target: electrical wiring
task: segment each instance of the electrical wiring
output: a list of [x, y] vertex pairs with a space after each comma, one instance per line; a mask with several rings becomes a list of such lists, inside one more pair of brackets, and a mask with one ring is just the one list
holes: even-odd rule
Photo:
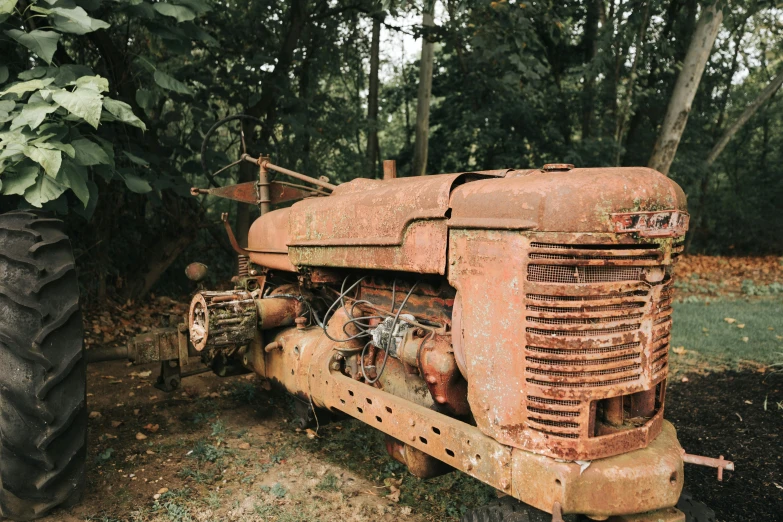
[[393, 335], [401, 313], [414, 290], [418, 284], [416, 281], [412, 286], [403, 300], [393, 319], [390, 329], [391, 334], [386, 346], [384, 348], [384, 357], [380, 369], [376, 372], [376, 376], [374, 379], [370, 379], [367, 375], [364, 364], [364, 358], [367, 348], [373, 341], [368, 342], [362, 350], [360, 357], [360, 367], [366, 383], [371, 385], [376, 383], [382, 375], [388, 361], [391, 345], [394, 341], [394, 335]]

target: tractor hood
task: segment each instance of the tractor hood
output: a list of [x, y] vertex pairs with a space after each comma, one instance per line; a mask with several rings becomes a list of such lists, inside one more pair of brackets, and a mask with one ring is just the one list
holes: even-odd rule
[[532, 170], [507, 170], [437, 175], [389, 180], [358, 179], [341, 185], [330, 196], [306, 199], [287, 209], [276, 210], [261, 217], [252, 225], [248, 248], [261, 261], [260, 253], [281, 255], [287, 245], [287, 258], [276, 268], [308, 266], [355, 268], [445, 274], [448, 228], [510, 229], [555, 232], [611, 233], [637, 224], [622, 222], [630, 215], [662, 215], [687, 218], [685, 194], [677, 184], [657, 171], [645, 168], [593, 168], [556, 171]]

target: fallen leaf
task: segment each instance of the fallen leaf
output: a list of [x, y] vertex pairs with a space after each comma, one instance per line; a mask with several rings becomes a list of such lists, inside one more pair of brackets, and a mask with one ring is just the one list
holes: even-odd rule
[[747, 337], [742, 337], [741, 340], [746, 343], [749, 341], [749, 337], [745, 336]]
[[250, 444], [246, 442], [242, 442], [244, 443], [239, 444], [238, 448], [242, 450], [249, 450], [251, 446], [250, 445]]
[[753, 403], [753, 402], [749, 400], [745, 400], [744, 403], [750, 405], [754, 404]]
[[774, 484], [776, 488], [783, 490], [783, 486], [780, 485], [774, 482], [772, 483]]
[[732, 324], [736, 322], [736, 319], [728, 317], [724, 318], [724, 321], [730, 324]]
[[398, 488], [402, 485], [403, 479], [402, 477], [395, 479], [390, 477], [385, 479], [384, 480], [384, 485], [391, 488]]
[[116, 428], [120, 427], [123, 423], [123, 421], [115, 421], [117, 420], [111, 422], [111, 424], [112, 428]]
[[746, 328], [745, 327], [745, 324], [737, 324], [737, 328], [742, 329]]
[[140, 441], [143, 440], [147, 439], [147, 436], [144, 434], [140, 432], [138, 432], [135, 436], [136, 439]]
[[140, 411], [140, 409], [134, 409], [133, 412], [134, 415], [137, 416], [139, 415]]
[[313, 430], [308, 428], [308, 429], [305, 430], [308, 438], [311, 439], [318, 437], [317, 433]]
[[159, 429], [159, 424], [154, 424], [154, 425], [150, 423], [144, 426], [144, 429], [152, 433], [156, 433]]
[[688, 377], [687, 376], [683, 376], [685, 377], [682, 377], [681, 382], [685, 383], [689, 381]]
[[386, 494], [386, 498], [394, 502], [399, 502], [401, 490], [395, 486], [391, 486], [391, 493], [387, 495]]
[[102, 416], [100, 412], [96, 411], [92, 411], [89, 415], [89, 418], [92, 419], [100, 418]]
[[162, 495], [168, 492], [169, 490], [168, 488], [164, 487], [157, 492], [160, 495]]
[[678, 346], [680, 347], [676, 347], [672, 348], [672, 351], [677, 354], [680, 355], [685, 354], [687, 351], [684, 346]]

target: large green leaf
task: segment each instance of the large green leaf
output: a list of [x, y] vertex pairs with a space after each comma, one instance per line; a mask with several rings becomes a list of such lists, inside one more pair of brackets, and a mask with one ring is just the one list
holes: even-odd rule
[[55, 79], [49, 78], [44, 79], [38, 79], [17, 83], [5, 90], [0, 92], [0, 96], [7, 94], [24, 94], [24, 93], [37, 90], [42, 89], [52, 83]]
[[120, 121], [129, 125], [137, 127], [143, 130], [146, 130], [146, 126], [143, 121], [138, 118], [133, 112], [132, 108], [127, 104], [123, 102], [115, 100], [106, 96], [103, 101], [103, 107]]
[[15, 129], [27, 125], [32, 129], [35, 129], [43, 122], [47, 115], [57, 110], [58, 105], [54, 105], [43, 102], [38, 102], [34, 103], [29, 103], [25, 105], [20, 113], [11, 123], [11, 129]]
[[191, 21], [196, 17], [195, 13], [187, 7], [160, 2], [153, 4], [153, 7], [156, 11], [165, 16], [173, 17], [179, 22]]
[[142, 194], [150, 192], [152, 188], [147, 181], [135, 175], [131, 174], [125, 174], [124, 179], [127, 187], [133, 192]]
[[0, 65], [0, 84], [4, 83], [8, 80], [9, 76], [9, 71], [8, 67], [4, 65]]
[[157, 69], [154, 74], [154, 81], [161, 87], [178, 93], [191, 95], [192, 91], [183, 83], [169, 75]]
[[28, 33], [17, 29], [6, 30], [6, 34], [18, 42], [32, 51], [47, 63], [51, 63], [53, 57], [57, 47], [57, 44], [61, 35], [57, 32], [41, 30], [35, 30]]
[[86, 88], [94, 90], [98, 92], [104, 92], [109, 90], [109, 85], [108, 80], [100, 76], [81, 76], [74, 82], [77, 88]]
[[52, 16], [52, 22], [55, 28], [63, 32], [81, 35], [98, 30], [110, 27], [110, 24], [101, 20], [90, 17], [85, 10], [80, 7], [70, 8], [55, 7], [49, 11]]
[[7, 15], [13, 13], [15, 7], [18, 1], [19, 0], [0, 0], [0, 15]]
[[40, 168], [36, 165], [29, 165], [18, 169], [14, 173], [9, 172], [5, 173], [2, 178], [3, 182], [2, 195], [23, 195], [26, 190], [36, 182]]
[[141, 108], [147, 110], [153, 107], [155, 103], [156, 95], [151, 91], [143, 89], [138, 89], [136, 92], [136, 101]]
[[196, 13], [197, 15], [201, 15], [211, 11], [211, 7], [206, 1], [202, 0], [173, 0], [175, 4], [182, 5], [186, 6]]
[[80, 87], [72, 92], [65, 90], [55, 91], [52, 96], [55, 101], [64, 107], [71, 113], [81, 118], [94, 127], [97, 128], [99, 124], [102, 107], [102, 95], [91, 88]]
[[40, 209], [43, 204], [56, 199], [66, 190], [66, 187], [47, 175], [39, 174], [35, 184], [29, 187], [24, 194], [25, 199], [32, 205]]
[[45, 148], [41, 148], [33, 145], [26, 147], [24, 151], [25, 155], [43, 167], [47, 175], [53, 178], [55, 178], [60, 169], [62, 161], [62, 151]]
[[87, 166], [91, 166], [103, 164], [111, 164], [112, 160], [101, 146], [90, 140], [82, 138], [71, 142], [76, 152], [75, 157], [75, 161], [78, 165]]
[[127, 151], [122, 151], [123, 154], [133, 163], [142, 166], [149, 166], [149, 162], [148, 162], [144, 159], [131, 153]]
[[86, 209], [90, 198], [90, 192], [87, 185], [87, 171], [86, 167], [81, 166], [69, 161], [65, 161], [62, 166], [60, 173], [57, 179], [65, 186], [71, 189]]

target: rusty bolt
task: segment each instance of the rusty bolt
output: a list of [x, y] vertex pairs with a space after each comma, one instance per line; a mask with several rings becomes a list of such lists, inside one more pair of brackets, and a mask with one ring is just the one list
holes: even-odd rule
[[249, 272], [251, 276], [256, 276], [258, 275], [258, 271], [254, 269], [253, 270], [249, 270], [251, 271]]
[[297, 317], [295, 320], [297, 330], [298, 329], [304, 329], [308, 320], [304, 317]]
[[334, 361], [330, 363], [330, 369], [336, 371], [338, 371], [340, 368], [340, 364], [338, 361]]
[[425, 330], [422, 328], [416, 328], [413, 333], [415, 337], [416, 337], [420, 338], [425, 336], [426, 334]]

